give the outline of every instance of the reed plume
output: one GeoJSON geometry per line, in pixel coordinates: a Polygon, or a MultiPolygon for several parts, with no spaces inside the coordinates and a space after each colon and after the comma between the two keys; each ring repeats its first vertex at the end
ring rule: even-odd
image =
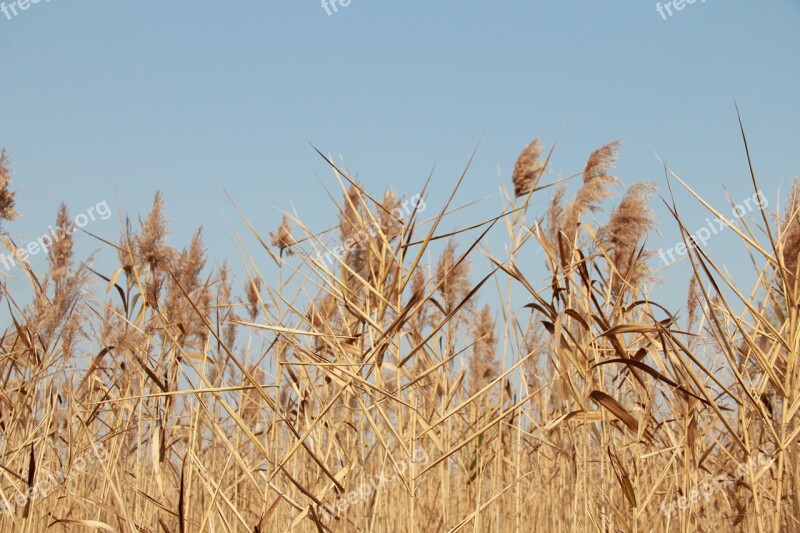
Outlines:
{"type": "Polygon", "coordinates": [[[135,248],[136,250],[137,237],[132,225],[130,218],[126,215],[123,225],[122,234],[118,243],[117,250],[118,260],[130,284],[131,284],[135,266],[137,262],[135,248]]]}
{"type": "Polygon", "coordinates": [[[701,306],[701,295],[698,278],[696,275],[692,275],[689,284],[687,300],[687,309],[688,313],[687,322],[687,331],[691,332],[697,323],[699,317],[698,313],[702,311],[701,306]]]}
{"type": "Polygon", "coordinates": [[[546,225],[544,231],[546,238],[544,242],[547,246],[552,257],[558,257],[561,246],[561,228],[565,210],[564,199],[566,192],[566,186],[559,186],[556,189],[549,203],[546,213],[546,225]]]}
{"type": "MultiPolygon", "coordinates": [[[[353,181],[345,192],[338,218],[340,240],[344,249],[344,262],[357,274],[363,277],[367,275],[370,269],[370,263],[369,240],[377,239],[377,231],[372,222],[372,216],[368,211],[360,185],[353,181]]],[[[359,284],[354,281],[352,273],[347,272],[346,277],[348,287],[356,293],[360,292],[359,284]]]]}
{"type": "Polygon", "coordinates": [[[218,271],[216,285],[217,290],[214,300],[214,307],[216,311],[216,321],[219,334],[224,344],[230,348],[235,345],[237,334],[236,322],[240,319],[236,309],[233,304],[233,276],[230,271],[227,261],[225,261],[218,271]]]}
{"type": "Polygon", "coordinates": [[[640,245],[652,231],[656,231],[657,225],[654,220],[654,213],[647,204],[657,188],[656,183],[640,182],[631,186],[619,204],[612,213],[608,222],[600,231],[600,243],[608,255],[612,292],[617,293],[627,287],[637,288],[643,281],[650,280],[651,270],[646,260],[653,252],[640,249],[640,245]]]}
{"type": "Polygon", "coordinates": [[[195,233],[189,246],[173,256],[173,262],[170,268],[170,276],[167,281],[167,289],[163,311],[170,324],[179,328],[178,340],[190,342],[189,346],[198,347],[204,343],[208,335],[208,331],[203,320],[198,316],[195,307],[203,313],[207,314],[210,304],[211,297],[209,284],[204,281],[202,276],[206,261],[206,252],[202,236],[202,227],[195,233]]]}
{"type": "Polygon", "coordinates": [[[792,286],[796,284],[798,272],[798,254],[800,254],[800,181],[794,180],[790,194],[788,204],[784,212],[784,216],[782,226],[782,255],[783,261],[789,276],[788,277],[792,286]]]}
{"type": "Polygon", "coordinates": [[[465,257],[459,261],[456,255],[457,245],[454,239],[449,239],[447,244],[438,261],[436,269],[436,273],[437,281],[442,282],[438,289],[443,299],[445,309],[449,312],[457,304],[464,300],[471,287],[469,276],[471,271],[471,267],[469,258],[465,257]]]}
{"type": "Polygon", "coordinates": [[[404,214],[401,199],[398,197],[393,189],[389,189],[385,192],[378,210],[378,221],[381,230],[388,242],[397,237],[401,233],[404,214]]]}
{"type": "Polygon", "coordinates": [[[276,233],[270,232],[271,245],[279,249],[281,256],[285,253],[288,257],[295,254],[291,247],[297,242],[292,235],[292,230],[290,217],[287,213],[283,213],[281,222],[276,233]]]}
{"type": "Polygon", "coordinates": [[[541,142],[538,137],[523,149],[516,162],[512,174],[512,181],[514,185],[515,197],[519,197],[524,196],[534,190],[540,179],[545,169],[545,163],[541,161],[542,151],[541,142]]]}
{"type": "Polygon", "coordinates": [[[4,220],[9,221],[14,220],[19,214],[14,208],[15,201],[14,198],[16,193],[9,189],[11,178],[10,162],[4,147],[0,152],[0,221],[4,220]]]}
{"type": "Polygon", "coordinates": [[[50,266],[50,274],[56,286],[63,286],[68,275],[71,270],[73,253],[75,227],[70,218],[68,208],[65,203],[61,203],[57,215],[55,226],[58,236],[49,246],[48,251],[48,258],[50,266]]]}
{"type": "Polygon", "coordinates": [[[470,363],[470,393],[475,394],[499,375],[497,355],[496,357],[497,343],[493,313],[491,307],[487,304],[479,312],[471,328],[471,335],[473,340],[472,357],[470,363]]]}
{"type": "Polygon", "coordinates": [[[594,151],[588,160],[583,171],[583,183],[575,197],[564,210],[560,223],[560,231],[566,238],[566,244],[571,249],[575,244],[578,232],[578,224],[581,217],[586,211],[595,212],[599,211],[601,202],[613,196],[612,187],[619,184],[619,179],[608,173],[613,169],[617,156],[617,151],[622,141],[615,141],[594,151]]]}
{"type": "Polygon", "coordinates": [[[86,271],[83,266],[73,269],[74,225],[70,219],[68,207],[63,202],[59,207],[55,223],[55,235],[47,248],[48,260],[48,270],[44,278],[44,284],[36,299],[34,317],[31,322],[36,330],[48,339],[57,333],[60,340],[60,349],[65,358],[69,358],[73,355],[75,347],[84,331],[86,318],[80,304],[81,294],[88,280],[86,271]]]}
{"type": "Polygon", "coordinates": [[[136,238],[136,250],[141,262],[149,268],[145,293],[148,305],[158,308],[162,288],[166,275],[166,269],[169,265],[173,257],[174,251],[167,243],[167,236],[171,233],[168,229],[168,222],[164,214],[164,201],[163,196],[160,191],[155,194],[152,207],[146,219],[140,221],[141,228],[136,238]]]}
{"type": "Polygon", "coordinates": [[[261,299],[260,295],[262,283],[262,279],[259,277],[250,277],[245,284],[245,304],[249,319],[253,322],[258,315],[260,310],[261,299]]]}
{"type": "Polygon", "coordinates": [[[210,319],[215,335],[220,340],[217,342],[216,359],[209,372],[209,380],[213,383],[218,384],[226,380],[226,374],[229,369],[229,360],[227,352],[222,345],[231,350],[235,347],[237,332],[237,327],[236,323],[239,319],[236,309],[232,304],[233,300],[233,278],[226,260],[218,269],[213,284],[215,290],[211,297],[210,310],[210,319]]]}

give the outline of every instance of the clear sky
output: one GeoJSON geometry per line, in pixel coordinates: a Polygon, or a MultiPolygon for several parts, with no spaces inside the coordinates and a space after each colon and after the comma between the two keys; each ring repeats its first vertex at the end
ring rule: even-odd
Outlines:
{"type": "MultiPolygon", "coordinates": [[[[155,189],[163,191],[177,246],[187,243],[195,227],[203,225],[214,265],[227,256],[238,264],[238,250],[231,236],[247,232],[222,191],[226,188],[264,235],[279,224],[281,209],[295,209],[308,225],[322,230],[336,214],[317,179],[335,188],[331,173],[310,145],[345,161],[368,189],[380,195],[389,185],[406,197],[415,193],[435,166],[430,203],[438,208],[479,140],[477,156],[456,205],[487,197],[472,211],[475,221],[499,213],[499,175],[508,186],[510,170],[522,146],[538,135],[548,147],[558,139],[551,179],[579,172],[591,150],[617,138],[626,138],[617,172],[624,182],[664,179],[656,152],[700,192],[723,207],[725,186],[735,201],[752,194],[734,106],[738,101],[762,184],[771,203],[799,172],[800,0],[699,0],[663,18],[652,1],[406,1],[354,0],[329,15],[318,0],[174,1],[41,0],[9,18],[0,12],[0,142],[12,158],[20,219],[3,227],[22,243],[45,233],[63,199],[75,215],[105,200],[134,216],[147,212],[155,189]]],[[[655,201],[663,232],[651,244],[671,247],[679,233],[655,201]]],[[[120,231],[116,218],[92,223],[87,229],[115,241],[120,231]]],[[[692,203],[683,203],[690,223],[702,224],[706,215],[692,203]]],[[[716,256],[727,257],[724,236],[709,244],[716,256]]],[[[663,275],[686,279],[684,264],[663,275]]],[[[45,258],[32,258],[34,268],[44,269],[45,258]]],[[[86,239],[81,250],[101,248],[86,239]]],[[[532,210],[545,210],[545,197],[532,210]]]]}

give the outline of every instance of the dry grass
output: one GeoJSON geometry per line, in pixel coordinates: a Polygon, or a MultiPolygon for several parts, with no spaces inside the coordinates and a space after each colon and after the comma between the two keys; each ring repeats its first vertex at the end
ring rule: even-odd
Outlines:
{"type": "MultiPolygon", "coordinates": [[[[36,296],[29,305],[1,292],[13,321],[0,338],[0,500],[9,511],[0,513],[2,531],[88,530],[133,531],[599,531],[800,531],[799,392],[800,317],[796,284],[798,236],[796,187],[783,216],[766,211],[730,225],[758,271],[757,287],[742,288],[700,248],[688,248],[693,271],[686,310],[670,312],[649,299],[653,279],[645,239],[656,227],[647,204],[654,188],[648,184],[633,185],[604,224],[584,216],[611,198],[617,179],[610,174],[619,144],[609,144],[590,155],[579,189],[565,205],[565,189],[557,189],[547,212],[529,221],[530,201],[541,199],[549,185],[539,184],[547,168],[538,139],[522,151],[502,213],[459,232],[442,231],[461,180],[436,216],[411,208],[390,190],[379,201],[330,160],[340,193],[338,233],[308,227],[288,214],[266,240],[241,216],[261,245],[263,260],[245,253],[243,292],[237,297],[229,267],[209,270],[201,231],[183,251],[168,246],[164,199],[159,194],[137,230],[127,219],[116,245],[120,268],[100,273],[73,259],[71,239],[51,249],[47,273],[23,267],[36,296]],[[507,257],[494,257],[484,245],[491,228],[505,224],[507,257]],[[542,248],[545,275],[529,253],[542,248]],[[727,481],[712,487],[703,483],[718,476],[727,481]]],[[[5,152],[0,160],[0,219],[11,220],[15,214],[5,152]]],[[[670,206],[680,229],[689,238],[677,206],[670,206]]]]}

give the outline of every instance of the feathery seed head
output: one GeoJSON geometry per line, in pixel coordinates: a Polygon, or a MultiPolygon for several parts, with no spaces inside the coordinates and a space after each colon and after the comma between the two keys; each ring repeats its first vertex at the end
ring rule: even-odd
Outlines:
{"type": "Polygon", "coordinates": [[[52,275],[54,280],[64,279],[71,268],[74,241],[73,234],[73,224],[70,219],[67,204],[61,203],[58,211],[55,228],[58,234],[58,238],[54,239],[48,249],[48,256],[52,275]]]}
{"type": "Polygon", "coordinates": [[[278,248],[281,254],[285,253],[290,256],[295,254],[291,247],[297,242],[292,235],[290,218],[288,214],[284,213],[282,216],[282,221],[276,233],[269,232],[272,246],[278,248]]]}
{"type": "Polygon", "coordinates": [[[172,257],[172,251],[166,242],[166,238],[169,233],[168,228],[168,221],[164,215],[164,201],[163,196],[159,190],[154,197],[153,205],[146,219],[141,222],[141,230],[136,242],[138,254],[146,264],[150,266],[151,271],[156,271],[167,265],[172,257]]]}
{"type": "Polygon", "coordinates": [[[783,260],[788,271],[790,278],[793,284],[797,275],[798,261],[798,254],[800,254],[800,182],[795,179],[791,190],[788,204],[784,214],[783,228],[783,260]]]}
{"type": "Polygon", "coordinates": [[[470,377],[471,394],[475,393],[498,376],[498,363],[496,355],[496,346],[497,340],[491,307],[487,304],[483,307],[473,325],[471,333],[473,340],[473,353],[471,361],[470,377]]]}
{"type": "Polygon", "coordinates": [[[251,277],[245,284],[246,308],[251,321],[255,320],[259,313],[260,305],[260,294],[262,281],[260,277],[251,277]]]}
{"type": "Polygon", "coordinates": [[[456,255],[456,244],[454,240],[450,239],[438,261],[436,273],[438,281],[445,280],[439,288],[439,290],[444,300],[446,309],[451,309],[465,298],[470,289],[469,275],[471,271],[470,261],[468,257],[464,257],[459,264],[456,255]]]}
{"type": "Polygon", "coordinates": [[[599,203],[613,196],[611,187],[619,183],[618,178],[607,173],[613,168],[617,155],[617,150],[622,141],[615,141],[598,149],[593,152],[587,162],[583,172],[583,183],[573,200],[566,209],[563,215],[560,229],[567,238],[567,245],[573,248],[578,232],[578,224],[581,217],[587,210],[594,212],[600,210],[599,203]]]}
{"type": "Polygon", "coordinates": [[[540,160],[542,154],[541,139],[537,138],[526,146],[519,155],[512,173],[512,180],[515,190],[515,197],[524,196],[534,189],[544,171],[544,162],[540,160]]]}
{"type": "Polygon", "coordinates": [[[650,269],[645,259],[651,254],[645,253],[637,257],[639,244],[645,239],[648,234],[657,228],[653,212],[647,204],[657,188],[656,183],[640,182],[631,186],[619,204],[612,213],[608,223],[600,230],[600,242],[608,254],[612,265],[612,291],[617,292],[625,286],[636,286],[649,277],[650,269]]]}
{"type": "Polygon", "coordinates": [[[0,151],[0,220],[14,220],[19,214],[14,208],[14,202],[15,191],[10,191],[9,187],[11,179],[11,171],[9,167],[9,161],[5,148],[0,151]]]}

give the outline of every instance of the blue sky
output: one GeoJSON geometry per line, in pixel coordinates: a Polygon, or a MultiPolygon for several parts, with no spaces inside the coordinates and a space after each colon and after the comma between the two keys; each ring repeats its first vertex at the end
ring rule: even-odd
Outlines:
{"type": "MultiPolygon", "coordinates": [[[[591,150],[619,137],[626,139],[616,174],[627,184],[646,179],[663,182],[663,170],[654,154],[658,153],[699,192],[724,207],[724,187],[736,201],[752,194],[734,106],[739,103],[762,186],[771,203],[799,172],[800,76],[800,1],[699,1],[663,20],[653,2],[394,1],[356,0],[329,16],[317,0],[214,2],[202,0],[121,2],[70,0],[41,0],[10,20],[0,12],[0,142],[12,158],[20,219],[3,227],[22,243],[45,233],[63,199],[76,215],[103,200],[134,216],[146,213],[156,188],[164,193],[177,247],[187,243],[196,227],[203,224],[213,265],[227,257],[238,264],[239,252],[232,236],[247,232],[222,191],[226,188],[263,235],[278,226],[281,209],[296,209],[307,225],[321,229],[331,224],[335,211],[317,179],[335,188],[331,173],[310,145],[336,157],[341,154],[368,189],[379,195],[390,185],[406,197],[415,193],[435,166],[429,205],[439,208],[479,139],[478,154],[455,204],[486,198],[468,213],[472,220],[490,218],[502,208],[497,193],[501,176],[507,186],[513,162],[523,145],[539,135],[548,147],[558,139],[551,179],[579,172],[591,150]]],[[[680,283],[662,289],[679,303],[685,293],[686,265],[676,265],[663,275],[680,283]]],[[[662,234],[651,245],[671,247],[679,233],[656,200],[662,234]]],[[[708,245],[736,273],[742,261],[724,245],[733,241],[721,235],[708,245]]],[[[120,229],[115,217],[86,228],[115,241],[120,229]]],[[[682,203],[690,224],[702,225],[706,215],[692,202],[682,203]]],[[[548,198],[535,199],[533,213],[543,212],[548,198]]],[[[87,238],[79,244],[85,252],[101,247],[87,238]]],[[[34,267],[44,269],[45,258],[32,258],[34,267]]]]}

